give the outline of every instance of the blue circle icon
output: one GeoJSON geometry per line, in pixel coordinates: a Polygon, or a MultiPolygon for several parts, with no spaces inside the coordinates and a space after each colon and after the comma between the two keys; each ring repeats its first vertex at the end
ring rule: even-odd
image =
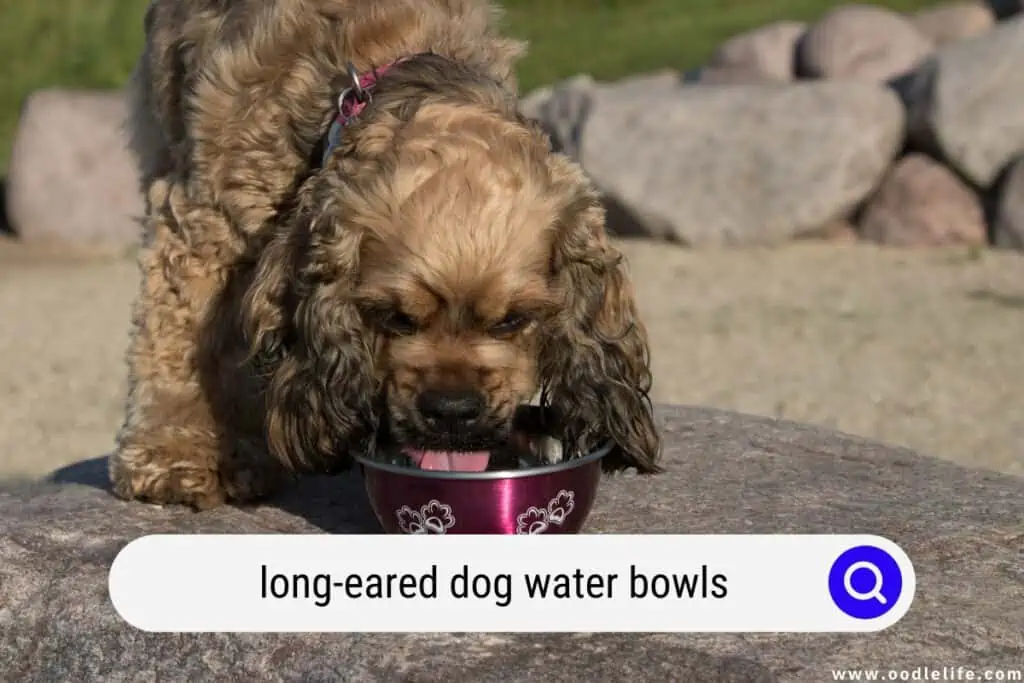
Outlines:
{"type": "Polygon", "coordinates": [[[848,616],[858,619],[876,619],[889,612],[895,605],[901,594],[903,587],[902,573],[895,559],[886,551],[874,546],[863,545],[848,549],[837,558],[831,567],[828,578],[829,593],[836,606],[848,616]]]}

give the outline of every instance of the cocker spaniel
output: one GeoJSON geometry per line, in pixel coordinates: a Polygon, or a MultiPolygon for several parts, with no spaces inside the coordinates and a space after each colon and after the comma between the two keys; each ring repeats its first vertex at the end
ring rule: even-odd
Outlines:
{"type": "Polygon", "coordinates": [[[132,142],[147,203],[140,263],[141,285],[134,310],[126,412],[109,471],[119,497],[205,509],[228,501],[247,502],[266,497],[294,475],[343,471],[353,450],[382,438],[400,445],[421,467],[469,469],[485,466],[487,452],[508,441],[516,408],[534,399],[558,416],[568,457],[610,439],[615,443],[604,469],[658,472],[659,440],[651,411],[648,344],[621,256],[606,239],[602,203],[578,166],[553,150],[541,128],[518,113],[514,64],[525,46],[496,32],[497,9],[480,0],[153,0],[145,19],[146,45],[130,85],[132,142]]]}

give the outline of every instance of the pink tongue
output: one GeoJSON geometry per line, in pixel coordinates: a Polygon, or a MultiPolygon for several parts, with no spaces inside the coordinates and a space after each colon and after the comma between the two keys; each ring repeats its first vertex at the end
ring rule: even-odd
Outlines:
{"type": "Polygon", "coordinates": [[[489,459],[490,451],[469,451],[465,452],[433,451],[406,449],[405,453],[423,470],[482,472],[486,469],[489,459]]]}

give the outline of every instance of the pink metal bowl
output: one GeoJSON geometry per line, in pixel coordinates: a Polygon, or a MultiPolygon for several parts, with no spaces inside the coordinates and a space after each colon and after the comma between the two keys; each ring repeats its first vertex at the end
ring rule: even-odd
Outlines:
{"type": "Polygon", "coordinates": [[[463,472],[425,470],[378,462],[357,454],[371,506],[385,532],[396,534],[531,534],[578,533],[589,516],[601,476],[601,459],[612,449],[610,443],[591,454],[552,465],[507,471],[463,472]]]}

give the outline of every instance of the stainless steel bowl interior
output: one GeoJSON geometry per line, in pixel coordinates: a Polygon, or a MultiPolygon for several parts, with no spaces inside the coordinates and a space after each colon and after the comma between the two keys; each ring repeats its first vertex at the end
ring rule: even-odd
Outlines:
{"type": "Polygon", "coordinates": [[[361,454],[352,453],[352,457],[364,467],[403,476],[434,479],[457,480],[480,480],[513,479],[540,476],[577,468],[600,459],[607,455],[615,444],[610,440],[589,454],[550,465],[515,470],[478,472],[460,472],[433,470],[423,470],[375,461],[361,454]]]}

